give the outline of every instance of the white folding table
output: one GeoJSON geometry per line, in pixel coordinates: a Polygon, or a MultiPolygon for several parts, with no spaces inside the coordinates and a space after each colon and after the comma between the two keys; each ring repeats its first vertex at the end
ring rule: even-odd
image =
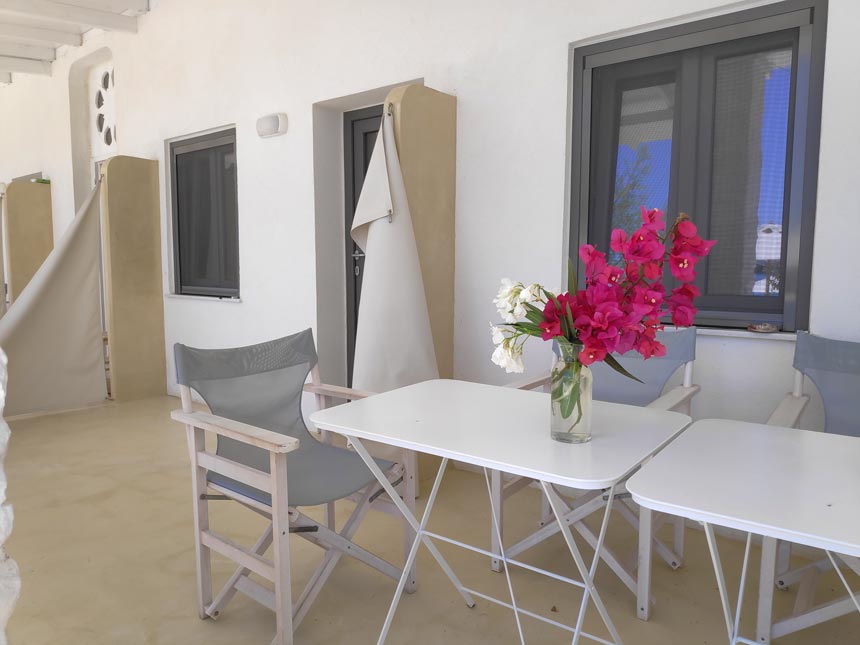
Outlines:
{"type": "MultiPolygon", "coordinates": [[[[417,533],[403,572],[410,571],[420,544],[425,545],[470,608],[475,596],[504,606],[514,611],[520,641],[524,642],[520,615],[526,615],[572,632],[574,644],[582,636],[600,643],[620,645],[621,639],[593,582],[617,486],[645,461],[678,435],[690,422],[689,417],[678,413],[594,401],[593,440],[585,444],[566,444],[551,440],[549,394],[450,380],[432,380],[312,414],[311,419],[318,429],[344,434],[417,533]],[[511,601],[489,597],[464,586],[439,552],[434,542],[450,543],[490,557],[498,557],[490,551],[429,531],[427,526],[449,458],[484,468],[488,496],[491,489],[488,470],[496,470],[537,480],[545,492],[582,580],[574,580],[507,557],[502,549],[501,556],[511,601]],[[401,500],[361,442],[366,439],[443,458],[421,519],[417,519],[401,500]],[[518,606],[509,577],[509,564],[539,573],[584,589],[576,626],[565,625],[518,606]],[[592,563],[587,566],[564,519],[565,506],[554,487],[559,486],[592,491],[606,491],[607,501],[592,563]],[[589,599],[593,601],[611,637],[611,641],[581,630],[589,599]]],[[[384,643],[407,579],[406,572],[398,584],[378,641],[384,643]]]]}
{"type": "Polygon", "coordinates": [[[757,645],[860,608],[860,593],[852,592],[835,558],[843,556],[849,564],[860,555],[860,438],[787,428],[725,420],[700,420],[627,481],[627,490],[641,507],[689,518],[703,523],[717,578],[729,642],[757,645]],[[777,539],[825,550],[848,592],[847,597],[773,623],[772,614],[777,539]],[[732,614],[712,525],[732,528],[748,533],[736,611],[732,614]],[[756,641],[742,637],[738,629],[752,534],[763,536],[756,641]]]}

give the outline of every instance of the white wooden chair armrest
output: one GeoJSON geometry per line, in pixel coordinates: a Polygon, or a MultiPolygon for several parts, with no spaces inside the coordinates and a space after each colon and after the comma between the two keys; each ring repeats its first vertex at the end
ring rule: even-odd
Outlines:
{"type": "Polygon", "coordinates": [[[795,427],[801,414],[805,408],[809,400],[809,396],[804,394],[797,396],[789,392],[776,408],[767,421],[767,425],[787,427],[795,427]]]}
{"type": "Polygon", "coordinates": [[[308,383],[304,385],[304,391],[318,395],[347,400],[357,400],[369,397],[376,393],[338,386],[325,384],[308,383]]]}
{"type": "Polygon", "coordinates": [[[505,387],[516,389],[529,390],[535,389],[549,384],[551,377],[549,373],[538,377],[531,377],[527,379],[517,381],[507,384],[505,387]]]}
{"type": "Polygon", "coordinates": [[[296,450],[299,446],[299,440],[293,437],[204,412],[185,412],[181,410],[175,410],[171,414],[172,419],[181,423],[226,437],[240,442],[258,447],[273,453],[286,453],[296,450]]]}
{"type": "Polygon", "coordinates": [[[669,411],[675,410],[690,401],[694,395],[700,391],[700,386],[696,385],[685,386],[681,385],[674,388],[659,397],[645,407],[655,409],[669,411]]]}

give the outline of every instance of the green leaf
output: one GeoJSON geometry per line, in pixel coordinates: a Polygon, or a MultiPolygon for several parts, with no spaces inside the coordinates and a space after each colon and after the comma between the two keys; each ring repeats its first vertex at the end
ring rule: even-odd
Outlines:
{"type": "Polygon", "coordinates": [[[571,416],[577,397],[574,396],[574,392],[578,392],[578,388],[574,388],[571,392],[562,397],[560,401],[560,411],[563,418],[568,418],[571,416]]]}
{"type": "Polygon", "coordinates": [[[541,324],[544,320],[543,312],[532,304],[530,303],[525,303],[526,313],[526,317],[529,322],[536,324],[541,324]]]}
{"type": "Polygon", "coordinates": [[[572,258],[569,258],[568,265],[568,292],[572,293],[576,292],[578,286],[574,263],[572,258]]]}
{"type": "Polygon", "coordinates": [[[640,383],[644,383],[640,379],[633,375],[629,372],[619,363],[615,357],[610,354],[607,354],[604,360],[609,366],[619,373],[640,383]]]}
{"type": "Polygon", "coordinates": [[[511,325],[516,329],[532,335],[541,335],[542,331],[538,325],[534,323],[530,322],[518,322],[511,325]]]}

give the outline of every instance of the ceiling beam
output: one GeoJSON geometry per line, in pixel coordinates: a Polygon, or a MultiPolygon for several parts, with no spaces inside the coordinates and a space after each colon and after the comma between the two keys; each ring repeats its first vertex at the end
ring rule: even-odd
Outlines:
{"type": "Polygon", "coordinates": [[[52,61],[56,59],[55,48],[47,46],[38,46],[5,41],[0,40],[0,56],[9,56],[19,58],[35,59],[39,60],[52,61]]]}
{"type": "Polygon", "coordinates": [[[115,13],[77,6],[62,4],[48,0],[0,0],[0,11],[33,17],[52,21],[82,25],[115,31],[137,32],[137,22],[136,18],[115,13]]]}
{"type": "Polygon", "coordinates": [[[51,64],[46,61],[42,61],[23,58],[17,58],[9,56],[0,56],[0,72],[14,72],[31,74],[46,75],[50,76],[51,72],[51,64]]]}
{"type": "Polygon", "coordinates": [[[32,42],[69,45],[74,46],[80,46],[82,43],[82,36],[78,33],[49,29],[40,28],[0,22],[0,37],[5,37],[32,42]]]}
{"type": "Polygon", "coordinates": [[[5,72],[0,72],[0,83],[10,84],[12,81],[11,73],[5,72]]]}
{"type": "Polygon", "coordinates": [[[63,4],[89,8],[115,13],[121,13],[128,12],[132,14],[141,14],[149,11],[149,0],[56,0],[63,4]]]}

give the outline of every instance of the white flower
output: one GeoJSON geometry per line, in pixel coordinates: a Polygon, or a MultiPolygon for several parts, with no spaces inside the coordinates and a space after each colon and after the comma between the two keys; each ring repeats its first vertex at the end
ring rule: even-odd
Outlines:
{"type": "Polygon", "coordinates": [[[540,294],[540,284],[534,283],[520,290],[518,298],[520,303],[530,303],[536,301],[540,294]]]}
{"type": "Polygon", "coordinates": [[[525,318],[527,312],[526,308],[522,302],[516,304],[512,311],[513,317],[517,320],[521,320],[525,318]]]}
{"type": "Polygon", "coordinates": [[[505,367],[507,373],[523,373],[524,369],[522,347],[512,347],[509,352],[509,359],[508,363],[505,367]]]}
{"type": "Polygon", "coordinates": [[[493,302],[497,308],[499,314],[506,323],[510,323],[517,322],[517,317],[511,314],[512,311],[517,304],[519,294],[523,287],[522,283],[515,283],[506,278],[501,281],[500,288],[493,302]]]}
{"type": "Polygon", "coordinates": [[[508,357],[508,353],[507,349],[503,344],[499,344],[495,349],[491,357],[492,362],[497,365],[501,367],[505,367],[507,363],[508,357]]]}
{"type": "Polygon", "coordinates": [[[522,348],[515,345],[506,340],[496,347],[491,358],[492,362],[505,369],[507,373],[521,373],[525,370],[522,360],[522,348]]]}
{"type": "Polygon", "coordinates": [[[491,323],[490,326],[491,328],[492,342],[496,345],[502,344],[506,339],[502,328],[496,326],[491,323]]]}

